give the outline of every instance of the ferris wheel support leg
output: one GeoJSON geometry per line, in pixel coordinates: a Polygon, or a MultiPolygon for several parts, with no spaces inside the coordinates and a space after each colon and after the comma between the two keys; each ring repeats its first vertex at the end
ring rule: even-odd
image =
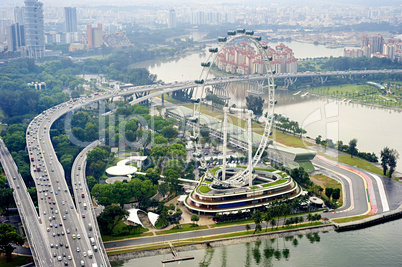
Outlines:
{"type": "Polygon", "coordinates": [[[227,114],[229,110],[227,107],[224,107],[224,116],[223,135],[223,157],[222,176],[222,181],[225,181],[226,179],[226,165],[227,147],[227,114]]]}
{"type": "Polygon", "coordinates": [[[252,159],[253,159],[252,152],[252,135],[253,137],[251,118],[252,120],[253,113],[250,109],[249,111],[248,124],[248,166],[249,172],[248,170],[249,180],[249,185],[251,188],[252,184],[252,177],[253,173],[252,172],[253,168],[252,159]]]}

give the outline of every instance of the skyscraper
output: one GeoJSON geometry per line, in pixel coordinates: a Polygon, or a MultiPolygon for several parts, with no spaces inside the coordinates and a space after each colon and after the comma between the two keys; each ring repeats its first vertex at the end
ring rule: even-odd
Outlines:
{"type": "Polygon", "coordinates": [[[43,11],[43,3],[36,0],[25,0],[24,15],[24,21],[26,37],[26,44],[27,56],[31,58],[40,58],[44,56],[45,48],[44,20],[43,11]]]}
{"type": "Polygon", "coordinates": [[[8,51],[18,52],[22,50],[25,46],[25,30],[24,25],[20,25],[19,23],[17,23],[10,25],[7,29],[7,33],[8,51]]]}
{"type": "Polygon", "coordinates": [[[176,10],[172,9],[169,11],[168,22],[168,28],[176,28],[177,24],[177,20],[176,16],[175,11],[176,10]]]}
{"type": "Polygon", "coordinates": [[[24,7],[15,7],[14,10],[14,21],[15,23],[24,24],[23,18],[24,14],[24,7]]]}
{"type": "Polygon", "coordinates": [[[65,32],[77,32],[77,21],[76,8],[74,7],[64,7],[65,23],[65,32]]]}

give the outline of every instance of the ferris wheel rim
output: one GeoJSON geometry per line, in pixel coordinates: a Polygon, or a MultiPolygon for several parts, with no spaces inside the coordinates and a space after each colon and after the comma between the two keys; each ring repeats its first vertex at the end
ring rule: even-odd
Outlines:
{"type": "MultiPolygon", "coordinates": [[[[253,169],[261,158],[267,146],[269,137],[270,136],[273,122],[274,108],[275,102],[274,98],[275,92],[275,87],[272,67],[270,61],[273,60],[269,58],[265,48],[260,42],[260,40],[252,35],[245,34],[245,29],[242,34],[229,35],[229,37],[218,37],[219,42],[221,38],[225,38],[225,42],[220,42],[217,48],[217,52],[211,54],[211,51],[207,61],[208,65],[204,65],[198,80],[200,82],[195,91],[195,95],[200,97],[199,102],[194,102],[193,111],[193,119],[198,118],[193,127],[193,136],[197,137],[195,144],[195,148],[201,164],[201,167],[206,170],[206,175],[217,181],[218,177],[213,174],[207,163],[202,150],[201,137],[201,110],[202,100],[204,96],[206,83],[207,80],[212,67],[216,60],[220,51],[232,41],[239,38],[245,38],[252,42],[259,52],[260,55],[263,62],[263,71],[265,68],[266,74],[266,79],[268,87],[268,107],[266,115],[262,114],[265,119],[264,131],[261,140],[257,149],[253,156],[253,169]],[[201,90],[201,94],[199,96],[199,90],[201,90]]],[[[247,167],[243,172],[245,175],[248,171],[247,167]]]]}

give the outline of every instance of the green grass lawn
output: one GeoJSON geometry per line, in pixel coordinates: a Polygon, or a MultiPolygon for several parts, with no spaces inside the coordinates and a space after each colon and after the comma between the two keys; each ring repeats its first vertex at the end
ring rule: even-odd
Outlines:
{"type": "Polygon", "coordinates": [[[264,184],[261,186],[266,187],[273,186],[287,182],[287,180],[283,179],[276,181],[272,183],[264,184]]]}
{"type": "Polygon", "coordinates": [[[336,219],[332,219],[333,222],[338,223],[345,223],[355,221],[361,220],[369,217],[373,216],[375,215],[359,215],[361,216],[357,216],[342,218],[336,219]]]}
{"type": "Polygon", "coordinates": [[[211,189],[209,187],[205,186],[200,186],[199,189],[200,192],[203,193],[207,193],[211,191],[211,189]]]}
{"type": "Polygon", "coordinates": [[[363,159],[362,159],[355,157],[351,158],[350,155],[342,155],[337,158],[339,162],[344,163],[349,165],[358,167],[377,174],[382,175],[383,175],[383,172],[381,168],[377,167],[371,163],[363,159]]]}
{"type": "Polygon", "coordinates": [[[318,185],[322,187],[324,190],[321,196],[324,200],[328,200],[328,199],[325,194],[325,189],[328,188],[338,188],[341,190],[340,193],[340,197],[338,201],[339,205],[342,206],[343,204],[343,198],[342,187],[341,183],[334,179],[325,175],[321,174],[315,174],[317,175],[310,176],[310,178],[313,183],[318,185]]]}
{"type": "MultiPolygon", "coordinates": [[[[102,239],[104,242],[120,240],[124,239],[137,237],[144,236],[150,236],[154,235],[152,233],[148,232],[150,230],[140,227],[142,228],[138,228],[132,231],[132,234],[128,235],[121,236],[107,235],[102,235],[102,239]]],[[[113,230],[113,233],[116,234],[122,231],[124,231],[123,228],[128,225],[121,221],[118,225],[117,224],[113,230]]]]}
{"type": "Polygon", "coordinates": [[[176,233],[190,231],[199,230],[208,229],[208,226],[204,225],[201,226],[196,224],[188,223],[190,224],[185,224],[179,225],[183,228],[179,228],[179,226],[176,226],[171,229],[167,230],[161,231],[156,232],[157,235],[161,235],[168,234],[176,233]]]}

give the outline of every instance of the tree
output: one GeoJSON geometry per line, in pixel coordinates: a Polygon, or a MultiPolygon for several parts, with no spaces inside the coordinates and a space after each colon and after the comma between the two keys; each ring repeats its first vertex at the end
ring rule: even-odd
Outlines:
{"type": "Polygon", "coordinates": [[[265,101],[266,100],[262,98],[259,96],[250,95],[246,97],[246,102],[247,108],[248,110],[252,110],[254,114],[258,116],[262,115],[263,109],[263,105],[265,101]]]}
{"type": "Polygon", "coordinates": [[[262,216],[261,212],[259,210],[255,210],[252,216],[253,220],[256,225],[254,233],[259,229],[261,228],[262,216]],[[260,227],[257,227],[258,226],[260,227]]]}
{"type": "Polygon", "coordinates": [[[271,228],[272,226],[271,230],[273,230],[273,227],[276,226],[277,222],[276,222],[275,218],[272,218],[270,222],[271,228]]]}
{"type": "Polygon", "coordinates": [[[383,169],[383,174],[386,175],[387,175],[387,171],[389,167],[388,177],[392,178],[391,177],[395,170],[397,162],[397,159],[399,159],[399,154],[396,150],[386,147],[382,150],[381,151],[381,165],[383,169]]]}
{"type": "Polygon", "coordinates": [[[322,136],[320,134],[319,136],[315,138],[315,143],[317,144],[321,144],[322,139],[321,141],[322,136]]]}
{"type": "Polygon", "coordinates": [[[326,188],[325,191],[325,195],[329,198],[327,199],[331,199],[331,197],[333,193],[333,188],[326,188]]]}
{"type": "Polygon", "coordinates": [[[356,146],[357,148],[357,139],[355,138],[349,141],[349,151],[348,151],[351,156],[352,157],[354,156],[352,155],[357,155],[358,150],[357,150],[356,146]]]}
{"type": "Polygon", "coordinates": [[[177,137],[178,133],[178,130],[172,126],[166,126],[162,129],[161,133],[165,138],[169,139],[177,137]]]}
{"type": "Polygon", "coordinates": [[[91,191],[95,184],[97,184],[97,181],[94,176],[86,176],[86,179],[89,191],[91,191]]]}
{"type": "Polygon", "coordinates": [[[381,165],[383,169],[383,171],[384,177],[387,173],[389,161],[390,148],[386,147],[380,152],[382,154],[380,155],[381,161],[381,165]]]}
{"type": "Polygon", "coordinates": [[[0,207],[4,212],[4,210],[7,211],[7,210],[12,203],[14,202],[13,195],[13,189],[11,188],[0,188],[0,207]]]}
{"type": "Polygon", "coordinates": [[[107,206],[97,218],[100,229],[104,234],[112,234],[113,230],[117,224],[124,220],[129,216],[129,212],[123,209],[119,206],[113,205],[109,205],[111,206],[107,206]]]}
{"type": "Polygon", "coordinates": [[[338,200],[340,197],[340,190],[339,188],[335,188],[334,190],[333,188],[332,195],[332,199],[334,200],[338,200]]]}
{"type": "Polygon", "coordinates": [[[16,227],[13,226],[9,224],[0,224],[0,253],[4,253],[6,256],[7,261],[10,261],[12,256],[12,252],[13,252],[15,248],[13,245],[21,246],[25,243],[23,237],[18,234],[17,231],[16,227]]]}
{"type": "Polygon", "coordinates": [[[271,212],[269,210],[264,216],[264,220],[266,223],[266,230],[267,232],[267,228],[269,223],[273,217],[271,212]]]}
{"type": "Polygon", "coordinates": [[[388,164],[390,169],[388,175],[389,178],[391,178],[393,173],[394,173],[397,163],[397,159],[399,159],[399,154],[396,150],[392,149],[390,149],[389,158],[388,164]]]}
{"type": "Polygon", "coordinates": [[[194,223],[199,221],[199,216],[195,214],[194,213],[191,217],[191,221],[193,222],[193,225],[196,225],[196,223],[194,223]]]}
{"type": "Polygon", "coordinates": [[[313,216],[310,212],[307,216],[307,220],[311,222],[313,221],[314,215],[313,216]]]}

